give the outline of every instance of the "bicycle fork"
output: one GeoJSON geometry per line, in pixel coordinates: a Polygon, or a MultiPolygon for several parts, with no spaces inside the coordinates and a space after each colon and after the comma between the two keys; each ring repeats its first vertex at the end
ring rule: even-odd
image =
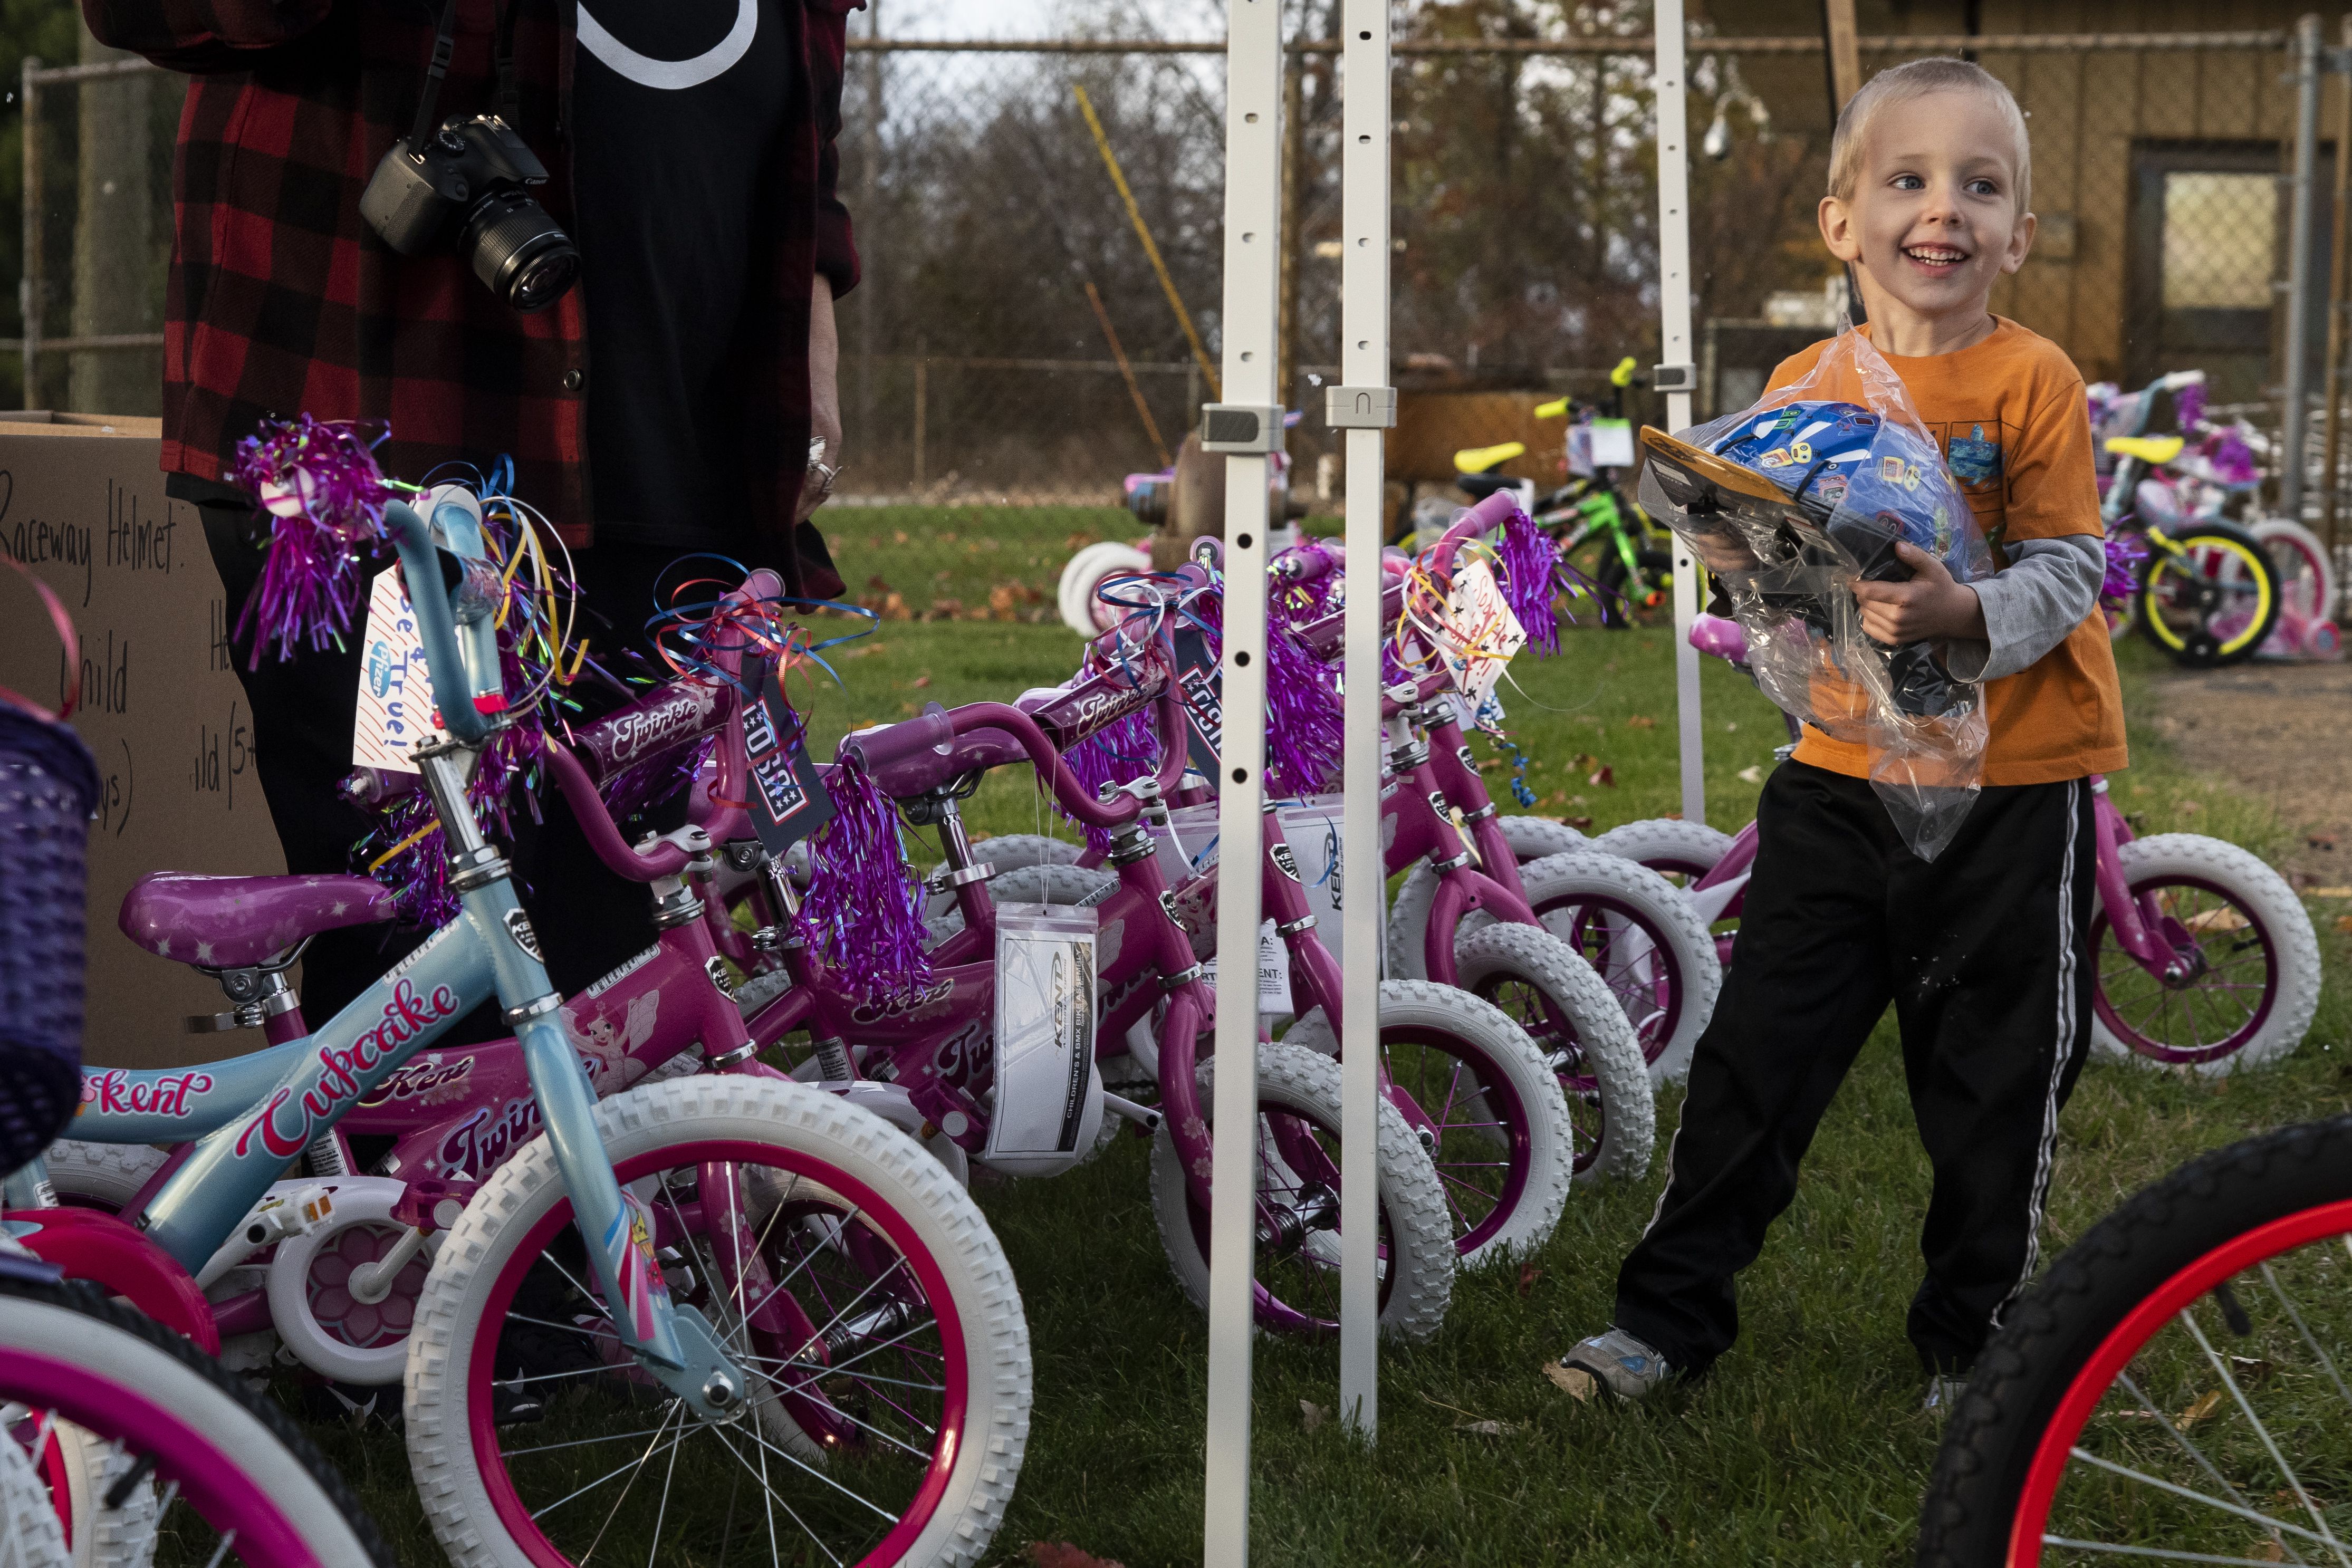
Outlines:
{"type": "Polygon", "coordinates": [[[446,834],[451,885],[458,894],[481,950],[488,953],[505,1021],[515,1029],[551,1151],[585,1246],[593,1280],[624,1345],[656,1381],[705,1417],[724,1418],[740,1409],[751,1385],[697,1309],[672,1303],[654,1248],[652,1216],[623,1191],[596,1132],[594,1095],[586,1071],[554,1018],[563,1000],[550,984],[530,924],[513,890],[508,862],[483,838],[464,797],[465,781],[476,759],[475,748],[446,742],[413,751],[446,834]]]}

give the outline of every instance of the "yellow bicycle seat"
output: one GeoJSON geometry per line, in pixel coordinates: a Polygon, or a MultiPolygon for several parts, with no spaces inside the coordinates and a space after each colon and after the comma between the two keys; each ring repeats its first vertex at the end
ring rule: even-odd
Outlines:
{"type": "Polygon", "coordinates": [[[1454,454],[1454,460],[1458,472],[1467,474],[1481,473],[1496,467],[1525,454],[1528,449],[1523,442],[1513,441],[1485,447],[1461,449],[1454,454]]]}
{"type": "Polygon", "coordinates": [[[1638,362],[1634,356],[1627,355],[1612,371],[1610,380],[1612,385],[1621,389],[1630,386],[1633,379],[1638,362]]]}
{"type": "Polygon", "coordinates": [[[2109,454],[2137,458],[2152,466],[2161,466],[2177,457],[2185,445],[2185,439],[2178,434],[2157,437],[2113,437],[2105,442],[2105,450],[2109,454]]]}

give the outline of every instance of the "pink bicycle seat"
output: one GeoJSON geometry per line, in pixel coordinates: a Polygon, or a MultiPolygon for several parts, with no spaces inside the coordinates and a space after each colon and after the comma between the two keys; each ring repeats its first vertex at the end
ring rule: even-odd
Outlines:
{"type": "Polygon", "coordinates": [[[394,911],[391,892],[371,879],[354,875],[217,876],[157,873],[141,878],[125,896],[119,920],[120,929],[138,946],[159,956],[205,967],[245,967],[261,963],[320,931],[392,920],[394,911]]]}

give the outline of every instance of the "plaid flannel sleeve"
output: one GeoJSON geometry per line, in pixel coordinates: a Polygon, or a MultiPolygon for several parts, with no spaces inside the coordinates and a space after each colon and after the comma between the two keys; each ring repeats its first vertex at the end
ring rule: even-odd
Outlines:
{"type": "Polygon", "coordinates": [[[332,9],[332,0],[81,0],[81,10],[91,35],[104,45],[134,52],[168,69],[194,74],[253,69],[259,53],[299,39],[324,20],[332,9]]]}

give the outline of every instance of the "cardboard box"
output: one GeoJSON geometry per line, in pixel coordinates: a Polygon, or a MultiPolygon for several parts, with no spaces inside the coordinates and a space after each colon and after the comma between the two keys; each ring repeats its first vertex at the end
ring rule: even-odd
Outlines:
{"type": "MultiPolygon", "coordinates": [[[[164,497],[158,420],[0,411],[0,546],[58,590],[77,627],[83,695],[73,722],[98,762],[104,792],[90,840],[85,1060],[98,1065],[163,1069],[260,1048],[259,1031],[187,1034],[184,1019],[228,1006],[213,978],[131,946],[116,924],[122,897],[138,877],[152,870],[256,874],[283,873],[285,864],[254,767],[251,717],[229,653],[225,598],[194,507],[164,497]]],[[[49,619],[15,572],[0,573],[0,683],[53,708],[62,701],[68,668],[49,619]]]]}

